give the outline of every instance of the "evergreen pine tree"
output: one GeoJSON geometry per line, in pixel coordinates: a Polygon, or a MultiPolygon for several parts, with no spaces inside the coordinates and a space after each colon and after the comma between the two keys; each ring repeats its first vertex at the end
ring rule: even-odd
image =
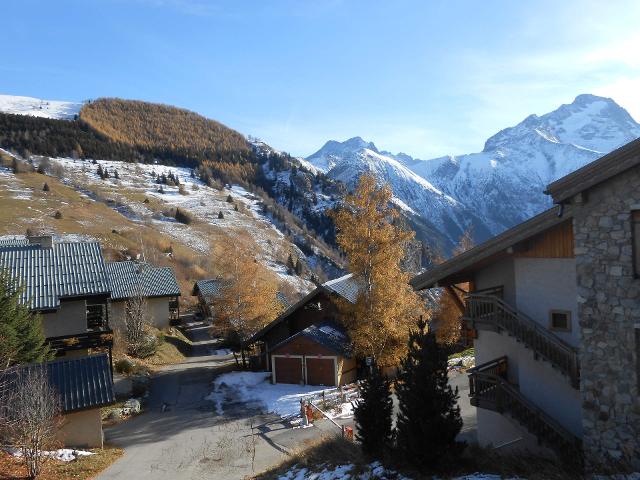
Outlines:
{"type": "Polygon", "coordinates": [[[117,170],[114,170],[114,177],[115,179],[119,179],[119,175],[117,170]]]}
{"type": "Polygon", "coordinates": [[[97,174],[102,180],[104,177],[104,172],[101,164],[99,164],[97,170],[97,174]]]}
{"type": "Polygon", "coordinates": [[[462,427],[460,409],[457,404],[458,394],[457,387],[454,391],[448,383],[447,368],[447,350],[437,342],[434,333],[424,333],[425,323],[421,319],[418,323],[418,331],[410,334],[407,356],[401,361],[401,369],[396,386],[399,409],[396,426],[397,449],[403,459],[422,471],[436,466],[443,457],[461,451],[464,445],[455,440],[462,427]]]}
{"type": "Polygon", "coordinates": [[[295,270],[295,266],[293,258],[291,254],[292,253],[289,253],[287,261],[287,269],[289,274],[292,275],[295,270]]]}
{"type": "Polygon", "coordinates": [[[222,211],[220,211],[218,215],[218,219],[224,219],[224,215],[222,211]]]}
{"type": "Polygon", "coordinates": [[[48,192],[50,191],[50,187],[49,187],[48,183],[45,182],[43,186],[43,191],[48,192]]]}
{"type": "Polygon", "coordinates": [[[386,448],[391,444],[392,436],[392,419],[393,405],[390,392],[390,383],[382,374],[381,369],[374,364],[371,374],[362,381],[360,387],[361,399],[355,404],[354,416],[357,427],[356,439],[361,443],[363,452],[369,457],[380,459],[383,455],[386,448]]]}
{"type": "Polygon", "coordinates": [[[47,346],[39,317],[31,313],[28,307],[20,302],[20,291],[14,288],[12,283],[7,275],[0,272],[0,340],[0,367],[11,365],[34,362],[39,362],[49,359],[51,355],[47,346]]]}
{"type": "Polygon", "coordinates": [[[226,200],[229,203],[233,203],[233,199],[231,195],[232,194],[229,194],[226,200]]]}

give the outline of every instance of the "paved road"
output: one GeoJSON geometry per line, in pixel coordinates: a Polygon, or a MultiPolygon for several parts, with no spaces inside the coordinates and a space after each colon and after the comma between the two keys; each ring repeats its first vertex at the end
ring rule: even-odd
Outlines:
{"type": "MultiPolygon", "coordinates": [[[[204,398],[210,393],[212,382],[216,376],[234,368],[233,356],[219,357],[209,355],[216,347],[215,342],[210,339],[206,327],[197,323],[187,323],[184,328],[185,333],[195,342],[192,356],[184,363],[167,367],[153,377],[148,404],[144,414],[104,430],[106,442],[126,449],[123,457],[102,473],[98,480],[142,480],[241,479],[262,471],[277,463],[306,441],[315,439],[320,435],[334,435],[339,433],[337,427],[326,420],[317,422],[313,428],[295,429],[277,416],[261,414],[259,405],[249,405],[236,402],[225,403],[223,416],[216,415],[213,403],[204,398]]],[[[453,375],[450,383],[459,388],[462,414],[465,423],[461,438],[472,442],[475,438],[475,409],[468,403],[468,384],[466,375],[453,375]]],[[[352,425],[354,420],[348,419],[338,423],[352,425]]]]}
{"type": "Polygon", "coordinates": [[[224,416],[217,416],[212,402],[204,399],[211,392],[211,383],[216,376],[234,367],[233,357],[217,357],[208,355],[215,345],[209,338],[206,328],[194,323],[186,326],[185,333],[196,342],[193,356],[184,363],[167,367],[153,377],[148,404],[144,414],[104,430],[106,442],[126,449],[123,457],[97,477],[102,480],[119,480],[240,479],[264,470],[280,461],[291,450],[322,433],[334,433],[335,426],[321,424],[317,427],[305,429],[293,429],[276,416],[260,414],[259,408],[240,404],[224,405],[224,416]]]}

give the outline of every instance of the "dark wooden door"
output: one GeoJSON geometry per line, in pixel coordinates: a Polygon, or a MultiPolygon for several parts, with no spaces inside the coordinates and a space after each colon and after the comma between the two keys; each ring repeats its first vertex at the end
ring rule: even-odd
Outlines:
{"type": "Polygon", "coordinates": [[[307,384],[314,385],[335,386],[335,368],[336,368],[334,359],[326,358],[306,358],[307,378],[307,384]]]}
{"type": "Polygon", "coordinates": [[[275,357],[273,369],[274,368],[276,383],[280,383],[297,384],[301,383],[303,379],[302,374],[302,358],[279,357],[275,357]]]}

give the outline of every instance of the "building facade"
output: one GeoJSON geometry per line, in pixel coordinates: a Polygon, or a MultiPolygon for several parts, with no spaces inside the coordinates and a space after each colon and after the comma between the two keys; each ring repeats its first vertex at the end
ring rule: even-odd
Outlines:
{"type": "Polygon", "coordinates": [[[412,279],[416,289],[446,287],[465,303],[460,317],[475,338],[476,367],[469,372],[471,403],[478,407],[478,439],[480,443],[537,449],[571,458],[579,451],[593,468],[607,464],[623,468],[640,468],[640,215],[640,142],[636,141],[549,185],[548,192],[558,206],[412,279]],[[462,291],[459,286],[468,281],[468,291],[462,291]]]}

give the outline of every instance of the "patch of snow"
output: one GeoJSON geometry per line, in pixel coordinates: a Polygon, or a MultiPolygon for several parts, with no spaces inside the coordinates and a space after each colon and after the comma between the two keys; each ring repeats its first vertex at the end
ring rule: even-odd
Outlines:
{"type": "Polygon", "coordinates": [[[410,480],[409,477],[404,476],[393,470],[387,469],[379,462],[371,462],[373,463],[357,469],[357,473],[351,473],[354,469],[353,465],[349,464],[334,466],[329,466],[319,465],[317,469],[312,469],[295,465],[284,474],[279,477],[279,480],[340,480],[344,479],[351,480],[368,480],[372,479],[389,480],[410,480]]]}
{"type": "Polygon", "coordinates": [[[0,95],[0,112],[12,114],[16,114],[47,118],[67,120],[73,120],[82,107],[83,103],[79,102],[55,101],[22,96],[0,95]]]}
{"type": "MultiPolygon", "coordinates": [[[[67,449],[59,449],[52,451],[43,451],[42,455],[53,459],[65,462],[69,462],[75,460],[80,457],[90,456],[96,453],[81,450],[67,449]]],[[[9,448],[5,451],[15,457],[22,457],[23,454],[21,449],[13,448],[9,448]]]]}
{"type": "Polygon", "coordinates": [[[217,377],[214,382],[213,391],[205,398],[215,403],[217,413],[221,416],[224,412],[224,405],[226,400],[230,399],[234,402],[260,404],[266,413],[274,413],[283,417],[297,415],[300,410],[300,401],[309,395],[320,394],[324,389],[314,386],[304,386],[288,384],[274,384],[270,383],[271,372],[230,372],[217,377]]]}
{"type": "Polygon", "coordinates": [[[212,350],[211,355],[216,356],[224,356],[231,355],[233,352],[229,349],[217,349],[213,351],[212,350]]]}

